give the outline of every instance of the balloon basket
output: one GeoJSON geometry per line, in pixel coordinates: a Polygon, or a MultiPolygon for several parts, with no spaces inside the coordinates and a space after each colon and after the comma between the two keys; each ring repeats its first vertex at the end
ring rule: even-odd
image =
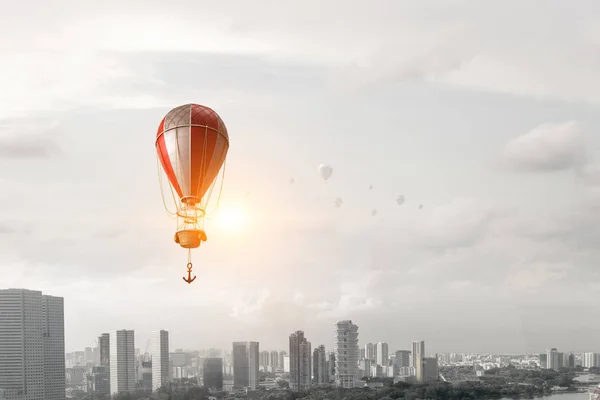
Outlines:
{"type": "Polygon", "coordinates": [[[207,240],[206,234],[203,230],[195,229],[185,229],[176,232],[174,238],[175,242],[179,244],[183,248],[189,249],[196,248],[200,247],[201,243],[207,240]]]}

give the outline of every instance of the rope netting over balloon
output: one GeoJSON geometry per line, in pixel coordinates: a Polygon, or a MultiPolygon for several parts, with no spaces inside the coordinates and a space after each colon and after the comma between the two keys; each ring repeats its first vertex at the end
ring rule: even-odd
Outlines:
{"type": "MultiPolygon", "coordinates": [[[[213,179],[201,199],[196,199],[192,202],[181,199],[173,186],[167,179],[168,192],[170,193],[170,201],[165,194],[165,190],[163,182],[166,177],[165,173],[161,168],[160,161],[157,157],[157,166],[161,196],[165,210],[171,219],[176,220],[176,230],[191,229],[197,229],[204,230],[204,220],[214,218],[219,208],[222,194],[226,168],[226,159],[223,163],[215,179],[213,179]],[[218,193],[215,202],[213,196],[216,189],[218,193]]],[[[201,159],[200,170],[196,179],[197,183],[196,188],[192,193],[199,193],[206,181],[205,176],[207,169],[207,153],[208,131],[214,129],[204,126],[204,141],[201,159]]],[[[181,153],[179,146],[179,132],[176,132],[176,140],[175,165],[179,172],[178,176],[185,176],[184,165],[180,157],[181,153]]],[[[189,177],[190,182],[194,181],[189,177]]]]}

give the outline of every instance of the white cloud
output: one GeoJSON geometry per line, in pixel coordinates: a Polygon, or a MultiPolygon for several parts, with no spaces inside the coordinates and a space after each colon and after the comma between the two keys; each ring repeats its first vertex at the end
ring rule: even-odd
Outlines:
{"type": "Polygon", "coordinates": [[[582,133],[575,120],[563,123],[555,124],[543,124],[511,140],[504,149],[503,157],[510,167],[522,170],[539,171],[552,171],[581,168],[587,161],[582,133]]]}

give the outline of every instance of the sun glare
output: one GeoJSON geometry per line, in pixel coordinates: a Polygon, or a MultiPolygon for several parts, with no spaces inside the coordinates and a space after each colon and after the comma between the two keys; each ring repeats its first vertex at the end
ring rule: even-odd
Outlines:
{"type": "Polygon", "coordinates": [[[215,223],[218,227],[221,230],[228,233],[237,233],[243,230],[247,226],[248,222],[248,218],[246,213],[240,209],[235,207],[224,207],[220,209],[215,217],[215,223]]]}

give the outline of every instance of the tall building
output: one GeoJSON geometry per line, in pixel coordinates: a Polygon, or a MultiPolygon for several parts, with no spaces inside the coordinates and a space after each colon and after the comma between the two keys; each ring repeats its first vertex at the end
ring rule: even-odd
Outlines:
{"type": "Polygon", "coordinates": [[[268,371],[269,363],[270,359],[270,355],[269,351],[260,351],[259,362],[259,367],[264,371],[268,371]]]}
{"type": "Polygon", "coordinates": [[[274,373],[277,369],[282,367],[279,366],[279,359],[278,352],[273,350],[273,351],[270,352],[270,365],[269,363],[270,368],[270,372],[274,373]]]}
{"type": "Polygon", "coordinates": [[[365,346],[365,358],[369,360],[375,360],[375,347],[373,343],[367,343],[365,346]]]}
{"type": "Polygon", "coordinates": [[[110,346],[110,389],[111,395],[122,393],[127,393],[135,391],[136,385],[136,365],[134,341],[134,330],[118,330],[110,332],[109,344],[110,346]]]}
{"type": "Polygon", "coordinates": [[[233,360],[233,364],[234,386],[238,387],[247,388],[254,390],[258,387],[259,373],[259,342],[234,342],[232,354],[233,360]]]}
{"type": "Polygon", "coordinates": [[[412,366],[415,370],[416,378],[418,382],[423,382],[424,374],[423,367],[424,369],[423,360],[425,357],[425,341],[414,341],[412,344],[412,366]]]}
{"type": "Polygon", "coordinates": [[[290,335],[289,340],[290,373],[290,380],[289,382],[291,391],[299,391],[309,389],[311,385],[311,344],[304,336],[304,331],[296,331],[290,335]]]}
{"type": "Polygon", "coordinates": [[[335,373],[336,365],[335,352],[329,352],[327,360],[327,368],[329,376],[328,379],[329,382],[335,380],[335,373]]]}
{"type": "Polygon", "coordinates": [[[286,351],[282,350],[283,351],[279,351],[278,356],[278,365],[280,369],[283,369],[284,367],[284,359],[287,354],[286,351]]]}
{"type": "Polygon", "coordinates": [[[428,382],[438,380],[439,373],[438,370],[438,360],[437,356],[435,357],[423,357],[423,381],[428,382]]]}
{"type": "Polygon", "coordinates": [[[556,348],[552,348],[546,351],[547,366],[547,369],[550,369],[558,371],[561,365],[560,362],[560,357],[558,352],[556,348]]]}
{"type": "Polygon", "coordinates": [[[401,368],[405,367],[409,367],[411,366],[410,361],[411,352],[407,350],[397,350],[395,354],[395,365],[396,365],[401,368]]]}
{"type": "Polygon", "coordinates": [[[95,395],[103,395],[108,396],[110,392],[110,386],[109,382],[108,369],[103,366],[96,366],[92,368],[91,372],[87,378],[87,384],[88,394],[91,394],[93,399],[95,395]]]}
{"type": "Polygon", "coordinates": [[[313,383],[319,386],[323,386],[329,382],[329,373],[327,369],[327,356],[324,345],[320,345],[320,346],[314,349],[313,356],[313,383]]]}
{"type": "Polygon", "coordinates": [[[359,355],[358,340],[358,326],[353,324],[351,320],[342,320],[335,323],[334,342],[334,347],[336,363],[335,376],[336,386],[344,388],[353,388],[358,378],[358,359],[359,355]]]}
{"type": "Polygon", "coordinates": [[[598,353],[588,352],[582,354],[582,367],[587,368],[596,367],[600,365],[598,361],[599,361],[600,358],[598,353]]]}
{"type": "Polygon", "coordinates": [[[107,333],[103,333],[98,339],[100,366],[105,367],[107,372],[109,372],[110,360],[110,335],[107,333]]]}
{"type": "Polygon", "coordinates": [[[153,361],[138,361],[138,377],[137,379],[139,383],[141,389],[146,390],[152,390],[153,380],[153,361]]]}
{"type": "Polygon", "coordinates": [[[6,398],[15,398],[21,400],[65,400],[65,363],[64,340],[64,298],[45,295],[40,291],[21,289],[0,289],[0,361],[0,390],[6,398]]]}
{"type": "Polygon", "coordinates": [[[206,358],[203,362],[203,378],[204,386],[210,390],[219,391],[223,391],[223,360],[220,358],[206,358]]]}
{"type": "Polygon", "coordinates": [[[387,343],[383,342],[378,342],[376,345],[376,363],[379,365],[384,366],[384,367],[388,365],[389,352],[388,345],[387,343]]]}
{"type": "Polygon", "coordinates": [[[169,358],[169,336],[168,331],[162,330],[152,332],[152,390],[155,391],[159,389],[170,381],[169,358]]]}

